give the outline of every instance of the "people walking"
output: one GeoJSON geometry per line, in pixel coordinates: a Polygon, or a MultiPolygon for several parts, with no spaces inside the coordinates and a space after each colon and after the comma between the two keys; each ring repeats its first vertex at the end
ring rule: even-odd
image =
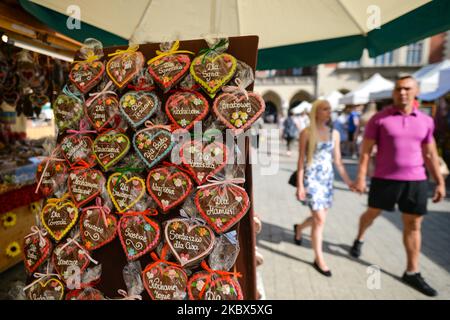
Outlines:
{"type": "Polygon", "coordinates": [[[299,129],[294,119],[292,111],[289,111],[288,116],[284,121],[283,124],[283,137],[286,141],[287,145],[287,150],[286,155],[289,156],[291,155],[291,147],[292,141],[293,141],[297,138],[299,133],[299,129]]]}
{"type": "Polygon", "coordinates": [[[364,139],[362,145],[357,178],[353,188],[362,194],[366,189],[366,176],[370,155],[373,147],[377,145],[377,152],[375,166],[375,171],[371,180],[368,202],[368,209],[360,217],[358,234],[349,253],[356,258],[360,256],[365,234],[369,227],[382,211],[394,211],[396,203],[402,213],[403,227],[403,242],[406,251],[407,263],[402,279],[406,283],[428,296],[436,296],[437,292],[424,279],[419,270],[419,259],[421,244],[421,226],[424,216],[427,212],[427,193],[428,189],[425,163],[437,183],[434,193],[433,202],[437,202],[445,198],[445,187],[444,180],[439,171],[438,155],[433,137],[434,124],[432,118],[415,108],[415,98],[418,93],[418,83],[410,75],[397,79],[393,93],[393,105],[385,108],[372,117],[366,126],[364,139]]]}
{"type": "Polygon", "coordinates": [[[318,100],[313,103],[310,115],[310,123],[309,127],[302,131],[300,135],[298,167],[297,182],[297,199],[308,205],[311,211],[311,216],[302,223],[294,225],[294,241],[297,245],[301,245],[302,239],[302,230],[308,227],[312,227],[311,232],[312,246],[315,255],[314,266],[317,271],[326,276],[331,276],[331,272],[324,259],[322,249],[322,238],[326,217],[329,209],[332,205],[334,172],[333,167],[333,161],[340,175],[346,184],[350,187],[352,183],[341,160],[340,145],[340,136],[338,131],[332,129],[329,125],[331,118],[331,107],[327,100],[318,100]]]}

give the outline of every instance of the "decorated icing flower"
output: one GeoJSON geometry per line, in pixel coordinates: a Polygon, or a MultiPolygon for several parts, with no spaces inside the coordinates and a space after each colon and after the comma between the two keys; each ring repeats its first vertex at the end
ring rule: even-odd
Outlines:
{"type": "Polygon", "coordinates": [[[145,138],[144,134],[140,133],[142,134],[139,134],[137,138],[138,138],[138,141],[145,140],[145,138]]]}
{"type": "Polygon", "coordinates": [[[198,231],[199,235],[201,236],[208,235],[209,232],[208,231],[206,228],[200,228],[198,231]]]}
{"type": "Polygon", "coordinates": [[[173,223],[172,226],[173,230],[177,230],[179,228],[180,224],[177,222],[173,223]]]}
{"type": "Polygon", "coordinates": [[[224,284],[226,285],[223,285],[222,289],[222,293],[226,295],[229,295],[230,293],[230,285],[228,284],[224,284]]]}
{"type": "Polygon", "coordinates": [[[196,147],[194,146],[190,146],[188,150],[190,153],[196,153],[198,151],[196,147]]]}
{"type": "Polygon", "coordinates": [[[172,269],[168,271],[167,276],[172,280],[177,277],[178,277],[178,273],[173,269],[172,269]]]}
{"type": "Polygon", "coordinates": [[[133,248],[129,248],[128,251],[128,255],[131,256],[132,256],[136,254],[136,252],[133,248]]]}
{"type": "Polygon", "coordinates": [[[239,116],[238,112],[234,112],[233,114],[232,112],[231,118],[236,120],[237,118],[238,120],[239,116]]]}
{"type": "Polygon", "coordinates": [[[153,177],[157,182],[159,180],[161,175],[159,174],[161,173],[156,172],[158,173],[154,173],[153,176],[153,177]]]}
{"type": "Polygon", "coordinates": [[[146,223],[144,226],[144,230],[148,231],[152,231],[153,229],[151,225],[146,223]]]}
{"type": "Polygon", "coordinates": [[[180,255],[180,259],[182,264],[186,264],[188,262],[189,258],[189,254],[185,253],[187,254],[181,253],[180,255]]]}
{"type": "Polygon", "coordinates": [[[243,120],[247,120],[248,118],[248,114],[244,112],[242,112],[240,116],[241,119],[243,120]]]}
{"type": "Polygon", "coordinates": [[[238,119],[237,119],[234,124],[237,128],[239,128],[243,125],[242,120],[238,119]]]}
{"type": "Polygon", "coordinates": [[[181,179],[177,178],[173,180],[175,186],[178,187],[182,186],[182,182],[181,179]]]}
{"type": "Polygon", "coordinates": [[[219,218],[217,219],[216,219],[215,223],[217,227],[221,227],[223,225],[221,219],[219,218]]]}
{"type": "Polygon", "coordinates": [[[125,139],[121,136],[120,135],[117,139],[117,142],[121,143],[125,141],[125,139]]]}
{"type": "Polygon", "coordinates": [[[196,97],[193,101],[193,104],[197,106],[202,104],[203,103],[201,99],[197,98],[196,97]]]}
{"type": "Polygon", "coordinates": [[[203,280],[199,280],[196,284],[196,289],[199,291],[201,291],[203,288],[205,284],[205,282],[203,280]]]}
{"type": "Polygon", "coordinates": [[[150,146],[151,144],[151,140],[146,140],[145,143],[146,146],[150,146]]]}
{"type": "Polygon", "coordinates": [[[180,125],[184,127],[187,126],[188,122],[186,119],[182,119],[181,121],[180,119],[180,125]]]}
{"type": "Polygon", "coordinates": [[[139,149],[143,149],[144,147],[144,143],[140,143],[138,146],[139,149]]]}

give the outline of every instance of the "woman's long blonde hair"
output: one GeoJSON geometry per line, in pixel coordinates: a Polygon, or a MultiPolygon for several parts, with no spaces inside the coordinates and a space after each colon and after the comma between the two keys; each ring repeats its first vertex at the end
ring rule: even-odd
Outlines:
{"type": "Polygon", "coordinates": [[[329,104],[329,101],[320,99],[313,102],[311,110],[309,116],[310,120],[309,129],[309,137],[308,141],[307,158],[307,165],[310,165],[312,161],[314,153],[315,152],[318,139],[317,126],[317,122],[316,115],[318,107],[322,104],[325,103],[329,104]]]}

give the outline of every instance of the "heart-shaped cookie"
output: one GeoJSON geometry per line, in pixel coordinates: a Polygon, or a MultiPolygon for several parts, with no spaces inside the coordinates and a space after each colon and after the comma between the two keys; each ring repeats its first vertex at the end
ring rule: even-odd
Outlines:
{"type": "Polygon", "coordinates": [[[71,197],[78,208],[82,206],[90,201],[102,192],[105,183],[105,179],[101,171],[94,169],[80,169],[78,170],[74,170],[69,173],[68,182],[68,190],[71,197]]]}
{"type": "Polygon", "coordinates": [[[67,165],[64,161],[44,160],[37,166],[36,177],[36,181],[40,181],[42,176],[42,180],[39,189],[45,197],[52,195],[54,192],[54,190],[66,181],[66,176],[68,169],[67,165]],[[49,161],[48,165],[45,164],[49,161]]]}
{"type": "Polygon", "coordinates": [[[106,69],[107,74],[117,87],[122,88],[130,81],[131,81],[134,76],[138,74],[143,67],[144,63],[144,57],[142,53],[138,51],[134,52],[129,51],[118,55],[116,55],[107,62],[106,69]]]}
{"type": "Polygon", "coordinates": [[[145,184],[144,180],[137,175],[133,175],[129,177],[125,174],[124,174],[118,172],[113,174],[109,177],[107,185],[107,189],[111,199],[118,211],[120,213],[124,212],[131,208],[144,196],[145,192],[145,184]]]}
{"type": "Polygon", "coordinates": [[[62,94],[56,98],[56,99],[53,105],[53,110],[56,124],[59,130],[61,131],[72,128],[76,128],[84,114],[82,103],[79,99],[62,94]]]}
{"type": "Polygon", "coordinates": [[[69,74],[69,78],[72,83],[78,88],[78,90],[84,94],[88,92],[101,81],[102,76],[105,70],[104,64],[100,61],[93,61],[89,62],[85,61],[80,61],[82,62],[77,62],[73,65],[69,74]]]}
{"type": "Polygon", "coordinates": [[[67,234],[76,222],[78,217],[78,210],[74,203],[70,201],[65,201],[59,202],[55,199],[56,201],[51,202],[47,203],[42,210],[40,215],[41,221],[44,227],[48,232],[53,239],[58,242],[67,234]]]}
{"type": "Polygon", "coordinates": [[[104,171],[108,171],[111,167],[123,158],[127,153],[130,147],[130,142],[128,136],[122,133],[112,131],[105,134],[98,135],[94,142],[93,147],[93,151],[97,161],[103,169],[104,171]]]}
{"type": "Polygon", "coordinates": [[[151,92],[137,91],[129,91],[122,96],[120,100],[120,111],[121,113],[132,127],[136,128],[142,124],[154,114],[159,108],[161,103],[158,97],[155,93],[151,92]]]}
{"type": "Polygon", "coordinates": [[[105,213],[106,225],[103,216],[102,209],[98,207],[89,207],[84,209],[83,210],[80,219],[80,231],[83,244],[86,249],[93,250],[100,248],[113,240],[117,234],[117,220],[114,215],[105,213]]]}
{"type": "Polygon", "coordinates": [[[188,70],[190,65],[190,59],[188,55],[182,54],[174,54],[170,55],[167,55],[160,58],[151,62],[148,67],[148,71],[155,81],[165,92],[169,90],[179,81],[181,80],[188,70]]]}
{"type": "Polygon", "coordinates": [[[38,233],[34,233],[29,236],[24,238],[23,250],[24,256],[24,264],[29,273],[32,274],[50,255],[52,247],[50,240],[46,237],[40,237],[38,233]]]}
{"type": "Polygon", "coordinates": [[[250,205],[249,197],[243,188],[229,184],[225,184],[223,185],[208,186],[197,191],[194,199],[196,207],[203,218],[216,232],[220,234],[225,232],[231,228],[235,224],[246,214],[250,205]]]}
{"type": "Polygon", "coordinates": [[[85,135],[74,134],[76,135],[67,136],[62,140],[61,145],[61,149],[62,153],[69,164],[71,166],[81,161],[85,162],[91,167],[95,165],[96,163],[95,157],[92,150],[93,143],[90,137],[85,135]]]}
{"type": "Polygon", "coordinates": [[[156,126],[154,127],[148,128],[141,130],[134,135],[133,140],[133,144],[135,149],[140,157],[148,167],[148,168],[152,168],[154,166],[169,154],[175,144],[175,142],[172,136],[171,132],[165,129],[156,126]]]}
{"type": "Polygon", "coordinates": [[[120,218],[118,231],[120,240],[128,260],[135,260],[155,248],[160,240],[160,228],[157,222],[156,222],[142,214],[136,215],[128,215],[126,214],[120,218]]]}
{"type": "Polygon", "coordinates": [[[238,281],[229,276],[222,276],[217,274],[206,272],[198,272],[191,277],[188,282],[188,294],[190,300],[243,300],[242,290],[238,281]]]}
{"type": "Polygon", "coordinates": [[[192,183],[188,175],[181,171],[180,170],[162,167],[151,170],[148,175],[146,183],[148,191],[150,195],[164,212],[165,212],[184,201],[192,189],[192,183]]]}
{"type": "Polygon", "coordinates": [[[148,265],[142,273],[143,284],[152,300],[184,300],[186,296],[187,276],[183,269],[172,265],[168,265],[160,261],[148,265]]]}
{"type": "Polygon", "coordinates": [[[48,279],[44,278],[40,281],[37,282],[27,290],[27,296],[29,300],[63,300],[64,294],[64,285],[57,277],[53,277],[48,279]]]}
{"type": "Polygon", "coordinates": [[[215,100],[213,106],[213,110],[219,120],[226,126],[231,129],[237,134],[244,132],[247,129],[261,116],[265,109],[265,103],[259,94],[248,92],[248,100],[245,95],[240,94],[224,93],[218,96],[215,100]]]}
{"type": "Polygon", "coordinates": [[[192,62],[190,68],[190,72],[196,82],[200,84],[203,89],[212,97],[221,89],[221,87],[231,80],[236,70],[237,61],[232,55],[225,53],[220,54],[210,54],[206,57],[203,55],[197,56],[192,62]]]}
{"type": "Polygon", "coordinates": [[[56,271],[61,277],[66,282],[79,271],[80,276],[88,266],[90,262],[89,258],[87,256],[88,252],[84,249],[82,249],[75,244],[76,243],[70,242],[72,243],[60,243],[55,249],[52,256],[52,261],[56,271]]]}
{"type": "Polygon", "coordinates": [[[207,226],[192,222],[186,219],[173,219],[166,222],[165,229],[165,240],[176,258],[182,266],[190,265],[194,265],[208,255],[213,248],[215,236],[212,230],[207,226]]]}
{"type": "Polygon", "coordinates": [[[203,120],[208,114],[209,110],[208,102],[201,93],[192,91],[181,91],[175,93],[168,98],[165,105],[166,113],[173,124],[178,128],[189,130],[194,126],[195,122],[203,120]]]}
{"type": "Polygon", "coordinates": [[[90,99],[86,102],[84,107],[86,115],[89,121],[94,128],[99,132],[115,127],[120,121],[119,108],[119,103],[115,95],[108,93],[98,97],[94,97],[90,99]]]}
{"type": "Polygon", "coordinates": [[[180,149],[180,157],[182,162],[187,168],[196,182],[200,185],[202,184],[210,177],[221,170],[226,164],[228,155],[227,148],[224,144],[217,142],[208,143],[204,145],[201,141],[196,140],[192,141],[189,141],[182,145],[180,149]]]}

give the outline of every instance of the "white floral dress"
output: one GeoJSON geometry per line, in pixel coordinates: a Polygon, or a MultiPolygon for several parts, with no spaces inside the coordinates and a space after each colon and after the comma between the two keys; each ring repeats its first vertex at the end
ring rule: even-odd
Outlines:
{"type": "Polygon", "coordinates": [[[318,142],[316,148],[311,164],[305,167],[304,185],[306,193],[306,204],[309,206],[311,210],[320,210],[330,208],[332,204],[333,196],[333,182],[334,178],[333,161],[333,154],[334,142],[331,140],[322,142],[318,142]]]}

